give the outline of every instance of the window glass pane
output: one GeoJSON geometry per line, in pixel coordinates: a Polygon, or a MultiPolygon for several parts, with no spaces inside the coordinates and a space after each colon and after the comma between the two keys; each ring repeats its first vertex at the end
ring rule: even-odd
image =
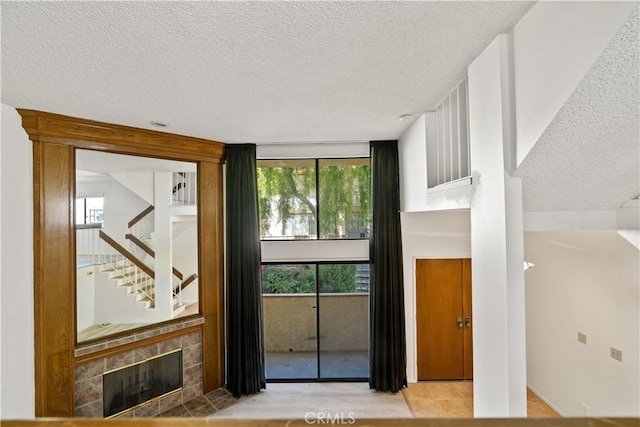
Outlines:
{"type": "Polygon", "coordinates": [[[319,159],[319,197],[320,239],[361,239],[369,237],[370,221],[370,167],[368,158],[359,158],[355,159],[319,159]]]}
{"type": "Polygon", "coordinates": [[[92,197],[90,198],[86,198],[86,224],[99,223],[103,223],[103,205],[104,197],[92,197]]]}
{"type": "Polygon", "coordinates": [[[315,264],[284,264],[282,265],[262,265],[262,290],[263,294],[288,294],[315,293],[315,264]]]}
{"type": "Polygon", "coordinates": [[[260,216],[260,230],[262,239],[303,239],[316,238],[316,189],[315,160],[309,159],[307,160],[258,160],[257,165],[259,206],[260,216]]]}
{"type": "Polygon", "coordinates": [[[319,318],[319,367],[320,377],[333,379],[344,378],[368,378],[369,374],[368,354],[369,336],[369,264],[319,264],[318,269],[318,280],[319,296],[318,300],[319,318]]]}
{"type": "Polygon", "coordinates": [[[320,264],[318,271],[318,282],[319,292],[324,293],[340,293],[369,292],[369,264],[320,264]]]}
{"type": "Polygon", "coordinates": [[[85,222],[85,199],[83,198],[79,198],[75,199],[75,223],[78,224],[84,224],[85,222]]]}
{"type": "Polygon", "coordinates": [[[291,264],[287,265],[262,265],[262,278],[266,379],[317,379],[317,325],[315,277],[316,268],[315,264],[291,264]]]}

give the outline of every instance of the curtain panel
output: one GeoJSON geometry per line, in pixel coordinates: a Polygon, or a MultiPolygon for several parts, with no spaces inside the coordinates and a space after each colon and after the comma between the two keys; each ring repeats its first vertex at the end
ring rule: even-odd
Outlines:
{"type": "Polygon", "coordinates": [[[265,388],[264,345],[262,318],[261,278],[260,271],[261,262],[256,167],[256,146],[252,144],[226,144],[226,199],[227,283],[226,306],[227,358],[227,387],[235,397],[256,393],[265,388]]]}
{"type": "Polygon", "coordinates": [[[406,368],[406,348],[402,256],[400,215],[398,141],[372,141],[370,145],[371,159],[372,200],[372,234],[370,242],[370,388],[380,391],[397,392],[407,385],[406,368]]]}

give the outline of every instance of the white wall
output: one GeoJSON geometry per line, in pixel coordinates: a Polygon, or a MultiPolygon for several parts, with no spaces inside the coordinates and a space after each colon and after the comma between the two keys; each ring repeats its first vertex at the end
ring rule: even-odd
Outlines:
{"type": "Polygon", "coordinates": [[[427,112],[418,117],[412,125],[403,133],[398,141],[400,180],[400,206],[401,212],[423,211],[426,207],[427,175],[427,139],[426,120],[427,112]]]}
{"type": "Polygon", "coordinates": [[[636,6],[638,2],[612,1],[596,2],[572,1],[570,2],[539,2],[514,26],[513,33],[517,134],[517,164],[520,164],[579,83],[620,26],[636,6]]]}
{"type": "Polygon", "coordinates": [[[79,302],[77,306],[77,315],[76,322],[78,331],[83,330],[95,324],[94,317],[95,319],[95,273],[96,267],[92,265],[76,269],[76,284],[77,288],[76,293],[76,300],[79,302]]]}
{"type": "MultiPolygon", "coordinates": [[[[184,279],[194,273],[198,273],[198,261],[197,244],[198,240],[197,233],[197,223],[194,216],[194,221],[173,222],[173,239],[173,266],[184,274],[184,279]]],[[[198,301],[198,279],[188,286],[182,293],[182,299],[183,303],[189,303],[198,301]]]]}
{"type": "Polygon", "coordinates": [[[33,288],[33,215],[32,192],[32,145],[21,126],[21,119],[15,109],[3,104],[1,108],[1,169],[1,241],[2,267],[0,280],[1,328],[1,381],[2,399],[0,403],[2,419],[18,419],[33,418],[35,414],[33,288]]]}
{"type": "Polygon", "coordinates": [[[407,378],[409,382],[417,382],[416,333],[415,278],[415,260],[423,258],[471,258],[469,211],[432,212],[401,213],[405,306],[405,320],[407,351],[407,378]]]}
{"type": "Polygon", "coordinates": [[[471,238],[473,318],[474,364],[474,416],[479,417],[526,417],[526,388],[524,299],[523,254],[523,230],[521,184],[519,180],[509,177],[505,170],[509,165],[512,141],[511,98],[509,91],[509,41],[507,35],[500,35],[473,62],[468,68],[470,151],[475,193],[471,202],[471,238]]]}
{"type": "Polygon", "coordinates": [[[343,260],[366,261],[369,259],[369,240],[292,240],[288,241],[261,241],[262,262],[315,261],[338,261],[343,260]]]}
{"type": "Polygon", "coordinates": [[[469,209],[474,190],[471,178],[464,179],[439,185],[428,189],[428,182],[436,182],[436,125],[434,112],[428,112],[422,114],[401,136],[398,142],[400,174],[400,196],[401,212],[420,212],[429,211],[469,209]],[[427,157],[427,152],[434,154],[427,157]]]}
{"type": "Polygon", "coordinates": [[[122,279],[118,280],[111,279],[111,276],[118,274],[113,272],[103,272],[99,265],[95,271],[95,284],[94,288],[95,298],[95,324],[108,323],[151,323],[159,321],[163,321],[171,319],[171,313],[162,318],[159,317],[155,310],[148,310],[145,304],[137,300],[143,296],[134,294],[127,293],[127,288],[119,285],[123,283],[122,279]]]}
{"type": "MultiPolygon", "coordinates": [[[[2,398],[2,365],[2,342],[0,336],[0,419],[2,419],[2,404],[1,406],[2,398]]],[[[0,148],[0,188],[2,181],[2,151],[0,148]]],[[[0,243],[0,279],[2,276],[2,246],[0,243]]],[[[2,305],[0,302],[0,332],[2,329],[2,305]]],[[[0,225],[2,224],[2,200],[0,197],[0,225]]],[[[0,242],[2,242],[2,226],[0,226],[0,238],[0,242]]],[[[1,302],[2,289],[0,285],[0,300],[1,302]]],[[[4,104],[3,107],[3,113],[4,111],[4,104]]],[[[2,121],[0,120],[0,126],[2,121]]],[[[1,280],[0,283],[1,286],[1,280]]]]}
{"type": "Polygon", "coordinates": [[[369,141],[345,141],[343,142],[326,142],[304,143],[297,144],[293,143],[267,144],[257,145],[256,150],[257,159],[285,159],[308,158],[330,158],[369,157],[369,141]]]}
{"type": "Polygon", "coordinates": [[[154,172],[154,189],[155,197],[154,204],[155,208],[154,213],[154,217],[155,225],[153,235],[153,241],[155,256],[155,310],[158,321],[172,317],[173,309],[173,283],[172,264],[173,260],[171,211],[172,189],[172,172],[154,172]]]}
{"type": "Polygon", "coordinates": [[[141,171],[139,172],[124,172],[110,173],[110,176],[151,205],[154,205],[154,179],[153,172],[147,171],[141,171]]]}
{"type": "Polygon", "coordinates": [[[93,195],[104,194],[104,220],[103,227],[105,232],[111,237],[124,246],[129,247],[126,243],[125,236],[129,231],[127,223],[148,206],[148,203],[139,196],[108,175],[105,175],[105,181],[92,182],[79,182],[76,189],[77,196],[93,195]]]}
{"type": "Polygon", "coordinates": [[[618,233],[637,248],[640,249],[640,199],[637,198],[626,203],[617,211],[616,220],[618,233]]]}
{"type": "Polygon", "coordinates": [[[640,360],[639,356],[640,336],[640,300],[639,253],[637,249],[612,230],[601,231],[529,232],[525,234],[525,256],[536,266],[526,272],[527,360],[528,382],[531,388],[567,416],[640,416],[640,360]],[[622,363],[610,358],[610,346],[623,351],[622,363]],[[587,346],[576,341],[578,331],[587,335],[587,346]]]}

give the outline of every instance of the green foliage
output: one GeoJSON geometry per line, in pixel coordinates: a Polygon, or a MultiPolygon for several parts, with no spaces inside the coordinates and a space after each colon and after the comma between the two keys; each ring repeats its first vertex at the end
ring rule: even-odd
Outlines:
{"type": "Polygon", "coordinates": [[[277,219],[281,219],[281,227],[280,235],[286,235],[286,219],[301,210],[305,210],[312,215],[315,221],[316,212],[315,207],[315,168],[302,166],[296,167],[281,166],[274,167],[258,167],[258,193],[260,216],[261,235],[266,235],[269,231],[272,218],[272,205],[278,214],[277,219]]]}
{"type": "Polygon", "coordinates": [[[262,273],[262,285],[263,293],[275,293],[279,294],[302,293],[311,293],[315,292],[315,270],[306,265],[297,265],[295,266],[269,266],[265,267],[262,273]]]}
{"type": "Polygon", "coordinates": [[[354,237],[363,237],[358,235],[352,236],[352,234],[368,227],[370,200],[370,169],[368,165],[333,165],[320,168],[320,238],[337,238],[345,236],[354,237]]]}
{"type": "Polygon", "coordinates": [[[328,265],[319,265],[319,291],[322,293],[348,293],[356,291],[356,265],[352,264],[328,264],[328,265]]]}
{"type": "MultiPolygon", "coordinates": [[[[277,266],[265,266],[262,273],[262,293],[290,294],[301,293],[315,293],[315,265],[277,265],[277,266]]],[[[344,293],[355,292],[357,287],[356,280],[356,265],[352,264],[328,264],[319,266],[318,271],[319,276],[318,280],[319,290],[322,293],[344,293]]]]}
{"type": "MultiPolygon", "coordinates": [[[[342,164],[338,161],[337,164],[319,167],[319,187],[320,207],[319,220],[321,238],[366,237],[369,224],[370,211],[370,168],[368,164],[342,164]]],[[[303,213],[310,214],[316,223],[316,180],[315,168],[304,161],[283,162],[275,166],[270,161],[263,166],[258,165],[258,189],[261,235],[269,234],[272,221],[279,221],[281,228],[279,235],[286,236],[287,219],[296,214],[303,213]]]]}

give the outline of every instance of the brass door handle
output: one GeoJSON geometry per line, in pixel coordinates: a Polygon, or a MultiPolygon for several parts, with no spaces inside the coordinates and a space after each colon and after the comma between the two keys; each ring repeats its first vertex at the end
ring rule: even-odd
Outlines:
{"type": "Polygon", "coordinates": [[[457,317],[456,320],[456,327],[459,329],[461,329],[463,325],[463,321],[462,317],[457,317]]]}
{"type": "Polygon", "coordinates": [[[465,328],[469,328],[471,324],[471,322],[470,317],[465,317],[464,320],[464,324],[465,328]]]}

